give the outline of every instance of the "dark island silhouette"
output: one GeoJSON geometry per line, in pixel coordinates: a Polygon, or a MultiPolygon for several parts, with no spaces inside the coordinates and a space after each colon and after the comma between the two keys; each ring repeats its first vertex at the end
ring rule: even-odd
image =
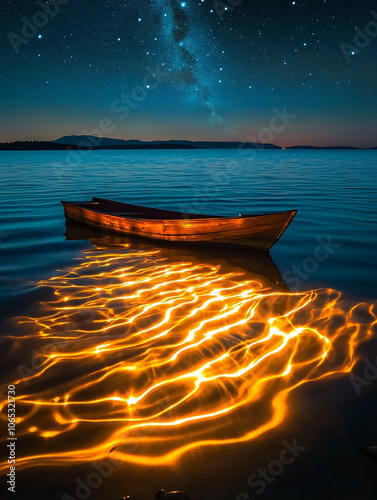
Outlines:
{"type": "Polygon", "coordinates": [[[69,149],[80,150],[85,150],[89,149],[89,148],[73,144],[63,143],[58,142],[38,141],[16,141],[8,143],[0,143],[0,150],[5,151],[10,151],[14,150],[19,151],[42,150],[65,150],[69,149]]]}
{"type": "Polygon", "coordinates": [[[330,146],[322,147],[318,146],[302,145],[283,147],[267,143],[254,143],[248,142],[242,143],[234,141],[188,141],[184,140],[152,141],[128,140],[99,137],[88,135],[72,135],[62,137],[52,141],[17,141],[5,143],[0,143],[0,151],[8,151],[15,150],[19,151],[42,150],[109,150],[118,149],[138,150],[145,149],[149,150],[156,149],[229,149],[243,149],[302,150],[346,150],[377,149],[377,147],[371,148],[360,148],[348,146],[330,146]]]}
{"type": "Polygon", "coordinates": [[[179,146],[185,146],[191,149],[349,149],[353,150],[364,149],[377,149],[377,148],[360,148],[348,146],[329,146],[325,147],[305,145],[300,145],[287,147],[283,147],[269,143],[262,143],[231,141],[199,141],[179,140],[157,141],[143,141],[132,139],[131,140],[117,139],[105,137],[99,137],[91,135],[71,135],[69,136],[64,136],[54,141],[60,143],[65,142],[71,144],[89,147],[96,149],[161,149],[179,148],[179,146]]]}
{"type": "Polygon", "coordinates": [[[15,141],[8,143],[0,143],[0,151],[29,151],[33,150],[37,151],[46,150],[92,150],[115,149],[196,149],[194,145],[187,144],[173,143],[146,144],[142,143],[138,144],[114,145],[116,144],[96,146],[90,144],[86,145],[88,141],[84,144],[77,144],[64,141],[15,141]]]}

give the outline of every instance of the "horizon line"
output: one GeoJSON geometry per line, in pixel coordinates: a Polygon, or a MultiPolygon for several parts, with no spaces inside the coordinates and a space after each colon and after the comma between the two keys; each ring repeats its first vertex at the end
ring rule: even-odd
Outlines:
{"type": "MultiPolygon", "coordinates": [[[[72,134],[53,139],[15,139],[4,142],[0,142],[0,144],[24,143],[31,142],[52,143],[56,143],[72,145],[78,145],[78,144],[60,141],[66,137],[72,137],[81,138],[89,143],[91,137],[100,141],[106,140],[121,141],[127,143],[134,142],[138,142],[142,144],[165,143],[172,143],[176,144],[189,143],[203,143],[224,144],[229,143],[243,145],[255,145],[264,146],[273,146],[273,148],[265,148],[268,149],[272,149],[276,148],[281,149],[303,148],[334,149],[353,149],[366,150],[377,149],[377,146],[370,146],[332,145],[321,146],[316,144],[296,144],[280,146],[280,144],[234,140],[220,140],[173,139],[153,139],[149,140],[137,139],[127,139],[104,136],[100,136],[81,134],[72,134]]],[[[90,149],[101,149],[101,144],[92,143],[92,144],[81,146],[90,149]]],[[[113,145],[114,149],[117,145],[113,145]]],[[[105,148],[110,146],[102,146],[105,148]]]]}

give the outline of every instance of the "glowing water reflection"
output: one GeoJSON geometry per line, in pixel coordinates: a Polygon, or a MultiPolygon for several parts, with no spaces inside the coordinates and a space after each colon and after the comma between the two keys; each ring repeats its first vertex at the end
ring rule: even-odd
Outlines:
{"type": "Polygon", "coordinates": [[[250,440],[279,425],[287,414],[287,397],[292,390],[303,383],[350,371],[356,362],[355,347],[370,336],[377,319],[373,307],[367,304],[346,307],[339,293],[331,290],[314,290],[299,294],[280,290],[249,273],[197,259],[171,261],[158,250],[135,250],[126,246],[116,249],[96,249],[88,252],[67,274],[55,276],[39,285],[53,290],[55,298],[41,305],[42,311],[33,317],[20,319],[21,337],[13,338],[12,357],[19,359],[20,352],[30,349],[38,358],[38,363],[20,365],[17,372],[17,435],[32,452],[18,457],[18,466],[65,464],[103,458],[111,454],[118,459],[150,465],[171,463],[190,449],[212,445],[222,445],[250,440]]]}

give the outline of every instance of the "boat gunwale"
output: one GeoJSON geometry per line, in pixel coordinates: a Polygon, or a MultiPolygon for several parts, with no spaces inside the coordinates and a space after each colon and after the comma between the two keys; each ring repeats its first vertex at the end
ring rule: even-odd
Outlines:
{"type": "MultiPolygon", "coordinates": [[[[62,201],[63,207],[66,204],[85,210],[121,219],[129,219],[143,221],[151,221],[149,222],[157,221],[161,222],[170,221],[184,222],[188,221],[192,222],[207,221],[238,221],[244,219],[251,219],[261,217],[267,217],[290,214],[288,221],[284,224],[282,232],[279,237],[282,235],[294,217],[297,213],[297,209],[289,210],[282,212],[276,212],[265,214],[246,215],[234,216],[209,216],[198,214],[181,213],[184,215],[191,216],[186,218],[182,217],[183,218],[152,218],[140,217],[129,215],[121,215],[121,213],[109,212],[101,210],[97,210],[91,207],[80,206],[86,203],[95,203],[93,202],[72,202],[62,201]]],[[[133,205],[136,208],[154,210],[153,208],[133,205]]],[[[169,210],[161,209],[167,212],[170,212],[169,210]]],[[[178,212],[170,211],[174,214],[178,212]]]]}

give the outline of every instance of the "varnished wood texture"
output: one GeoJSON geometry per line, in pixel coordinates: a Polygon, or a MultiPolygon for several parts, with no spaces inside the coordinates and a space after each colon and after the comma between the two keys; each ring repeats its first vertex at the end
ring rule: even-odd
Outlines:
{"type": "Polygon", "coordinates": [[[235,217],[221,217],[168,211],[121,203],[94,197],[91,202],[62,202],[67,219],[109,231],[134,235],[145,238],[178,242],[197,243],[213,243],[239,245],[268,250],[274,245],[286,229],[296,214],[296,210],[279,213],[263,215],[246,215],[235,217]]]}

